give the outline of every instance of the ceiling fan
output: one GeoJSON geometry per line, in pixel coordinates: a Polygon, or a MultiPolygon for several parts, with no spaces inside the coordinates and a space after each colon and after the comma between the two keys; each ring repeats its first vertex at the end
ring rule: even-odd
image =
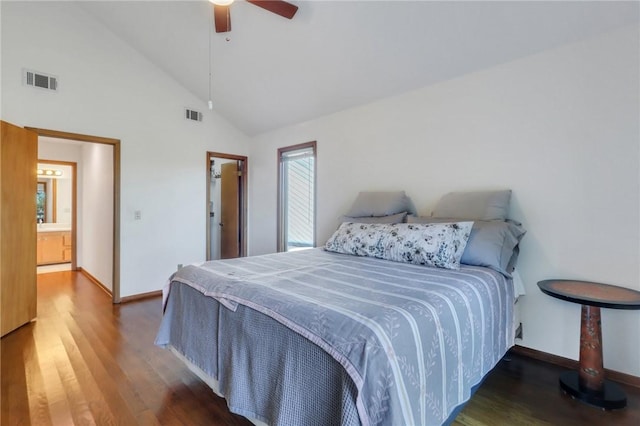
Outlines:
{"type": "MultiPolygon", "coordinates": [[[[231,30],[230,11],[230,6],[234,0],[209,0],[214,5],[214,15],[215,29],[217,33],[223,33],[231,30]]],[[[285,1],[275,0],[246,0],[247,2],[260,7],[288,19],[292,19],[299,7],[285,1]]]]}

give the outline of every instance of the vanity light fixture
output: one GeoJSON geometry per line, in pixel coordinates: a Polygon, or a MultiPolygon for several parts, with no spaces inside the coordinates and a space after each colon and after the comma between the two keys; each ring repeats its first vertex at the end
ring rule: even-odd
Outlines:
{"type": "Polygon", "coordinates": [[[39,176],[54,177],[60,177],[64,174],[61,170],[49,169],[38,169],[37,171],[37,175],[39,176]]]}

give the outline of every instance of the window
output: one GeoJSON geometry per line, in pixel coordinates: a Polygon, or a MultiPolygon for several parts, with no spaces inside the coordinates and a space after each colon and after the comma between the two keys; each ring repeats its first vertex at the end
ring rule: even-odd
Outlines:
{"type": "Polygon", "coordinates": [[[278,152],[278,251],[289,251],[315,247],[315,205],[316,141],[288,147],[280,148],[278,152]]]}
{"type": "Polygon", "coordinates": [[[42,181],[37,181],[36,204],[36,220],[38,224],[46,222],[47,208],[46,210],[47,196],[46,198],[47,193],[46,188],[48,182],[42,181]]]}

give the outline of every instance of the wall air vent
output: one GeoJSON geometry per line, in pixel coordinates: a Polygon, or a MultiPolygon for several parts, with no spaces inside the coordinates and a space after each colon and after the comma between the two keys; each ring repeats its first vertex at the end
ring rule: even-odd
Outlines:
{"type": "Polygon", "coordinates": [[[31,70],[23,69],[23,84],[29,86],[37,88],[54,91],[58,91],[58,77],[51,75],[31,70]]]}
{"type": "Polygon", "coordinates": [[[203,115],[201,112],[187,108],[185,110],[185,118],[189,120],[196,121],[200,121],[200,123],[203,119],[203,115]]]}

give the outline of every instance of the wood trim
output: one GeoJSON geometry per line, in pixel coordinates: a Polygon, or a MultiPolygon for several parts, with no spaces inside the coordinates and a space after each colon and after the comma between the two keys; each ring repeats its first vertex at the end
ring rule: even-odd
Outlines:
{"type": "Polygon", "coordinates": [[[57,223],[57,192],[58,183],[57,179],[53,179],[52,182],[52,207],[55,206],[56,208],[52,208],[52,223],[57,223]]]}
{"type": "Polygon", "coordinates": [[[242,184],[242,203],[241,210],[242,214],[240,228],[242,233],[241,240],[241,257],[245,257],[248,256],[247,243],[248,245],[248,176],[249,172],[248,163],[248,158],[244,157],[242,161],[243,166],[241,170],[242,176],[241,182],[242,184]]]}
{"type": "Polygon", "coordinates": [[[247,249],[248,240],[247,236],[248,224],[248,157],[241,155],[231,154],[209,151],[207,151],[206,164],[207,175],[206,176],[206,204],[205,208],[206,212],[206,259],[211,260],[211,231],[209,211],[211,186],[210,173],[210,165],[211,157],[240,161],[242,161],[241,178],[241,206],[240,229],[241,233],[240,256],[245,258],[248,254],[247,249]]]}
{"type": "Polygon", "coordinates": [[[207,154],[208,155],[207,160],[211,157],[221,158],[233,160],[237,160],[246,161],[248,157],[241,155],[231,154],[216,152],[208,151],[207,154]]]}
{"type": "Polygon", "coordinates": [[[120,143],[119,139],[108,138],[104,137],[59,131],[55,130],[38,128],[25,126],[25,129],[30,130],[36,132],[39,136],[43,136],[61,139],[67,139],[77,141],[115,145],[120,143]]]}
{"type": "Polygon", "coordinates": [[[123,297],[122,296],[120,303],[127,303],[131,302],[138,301],[145,299],[160,297],[162,296],[162,290],[159,290],[150,292],[123,297]]]}
{"type": "Polygon", "coordinates": [[[39,186],[40,184],[44,185],[45,198],[44,209],[44,218],[46,222],[47,212],[47,204],[46,200],[48,199],[49,195],[47,192],[47,182],[45,181],[38,180],[37,183],[39,186]]]}
{"type": "Polygon", "coordinates": [[[113,257],[112,279],[113,281],[112,300],[113,303],[120,303],[120,226],[121,222],[120,217],[121,167],[120,169],[121,157],[120,139],[118,139],[53,130],[31,127],[24,128],[36,132],[39,136],[43,136],[61,139],[65,139],[83,142],[107,144],[113,146],[113,167],[114,171],[113,180],[113,257]]]}
{"type": "Polygon", "coordinates": [[[38,163],[43,163],[55,165],[68,166],[76,166],[77,162],[64,161],[60,160],[51,160],[42,158],[38,158],[38,163]]]}
{"type": "Polygon", "coordinates": [[[317,221],[317,141],[311,141],[294,145],[278,148],[277,153],[277,249],[278,252],[285,251],[283,246],[284,242],[282,240],[283,223],[284,219],[282,215],[281,203],[282,203],[281,159],[282,153],[307,148],[312,148],[314,156],[314,237],[313,246],[316,247],[317,237],[317,228],[316,230],[317,221]]]}
{"type": "Polygon", "coordinates": [[[113,144],[113,260],[112,264],[113,296],[113,303],[121,303],[120,292],[120,229],[121,223],[120,212],[121,176],[121,151],[120,140],[113,144]]]}
{"type": "Polygon", "coordinates": [[[91,274],[81,267],[77,267],[77,271],[81,273],[90,281],[97,286],[102,290],[111,296],[112,296],[112,292],[102,283],[95,277],[91,274]]]}
{"type": "MultiPolygon", "coordinates": [[[[544,362],[556,365],[573,370],[577,370],[579,365],[578,361],[544,352],[529,348],[517,345],[515,345],[510,349],[515,353],[544,362]]],[[[640,377],[635,376],[605,368],[605,374],[607,378],[613,381],[621,383],[638,388],[640,388],[640,377]]]]}
{"type": "Polygon", "coordinates": [[[211,195],[211,157],[207,151],[206,164],[206,182],[205,186],[206,190],[205,217],[206,238],[205,255],[206,261],[211,260],[211,219],[210,215],[211,195]]]}

